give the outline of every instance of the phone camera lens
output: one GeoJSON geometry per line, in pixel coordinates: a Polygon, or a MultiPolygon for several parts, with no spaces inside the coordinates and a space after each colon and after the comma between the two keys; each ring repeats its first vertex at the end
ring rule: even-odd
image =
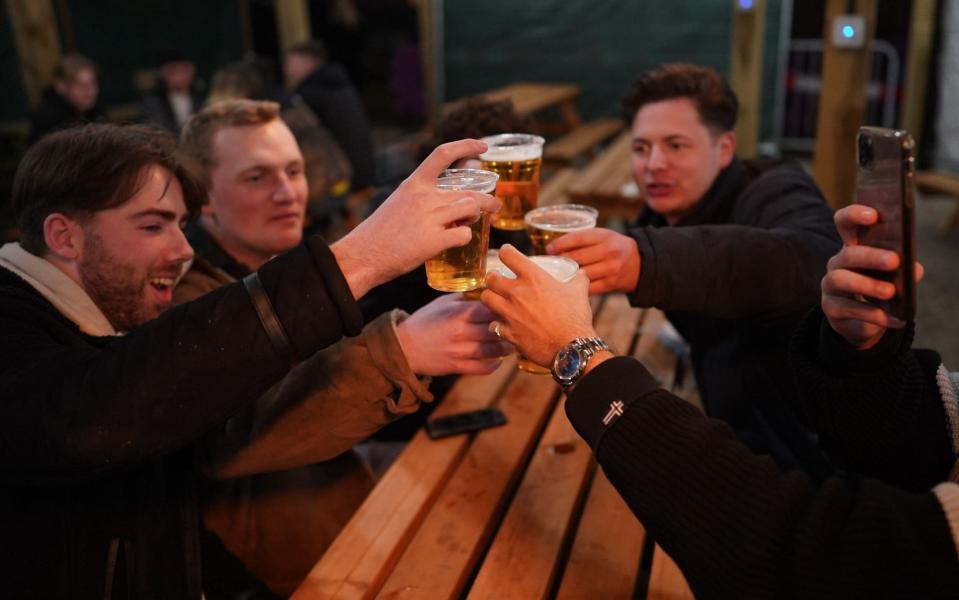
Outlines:
{"type": "Polygon", "coordinates": [[[860,135],[858,142],[858,157],[860,166],[866,168],[871,166],[874,159],[873,144],[873,140],[866,136],[860,135]]]}

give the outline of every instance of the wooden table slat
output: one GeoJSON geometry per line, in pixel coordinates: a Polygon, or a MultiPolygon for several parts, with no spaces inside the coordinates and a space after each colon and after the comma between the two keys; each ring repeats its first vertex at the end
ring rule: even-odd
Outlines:
{"type": "MultiPolygon", "coordinates": [[[[414,437],[357,511],[298,589],[293,598],[299,600],[314,598],[363,598],[378,590],[423,519],[439,491],[469,446],[470,436],[456,436],[433,441],[421,430],[414,437]]],[[[503,386],[516,374],[516,358],[511,355],[495,373],[487,376],[465,376],[460,379],[433,414],[437,416],[486,407],[493,404],[503,386]]]]}
{"type": "Polygon", "coordinates": [[[378,596],[384,598],[396,597],[434,599],[457,597],[461,593],[486,544],[494,532],[507,500],[521,476],[527,460],[554,407],[558,389],[550,377],[520,372],[515,376],[498,405],[508,419],[508,425],[479,432],[384,585],[378,596]]]}
{"type": "Polygon", "coordinates": [[[637,582],[645,537],[645,530],[601,470],[597,469],[583,514],[557,595],[555,600],[578,600],[586,598],[631,598],[637,582]]]}
{"type": "MultiPolygon", "coordinates": [[[[570,528],[574,522],[594,466],[589,448],[570,425],[562,401],[557,407],[480,570],[469,595],[470,599],[515,598],[540,598],[545,596],[553,584],[566,541],[573,534],[570,528]]],[[[596,325],[597,332],[615,346],[628,348],[636,330],[641,311],[630,307],[625,296],[619,294],[608,297],[598,314],[596,325]]]]}

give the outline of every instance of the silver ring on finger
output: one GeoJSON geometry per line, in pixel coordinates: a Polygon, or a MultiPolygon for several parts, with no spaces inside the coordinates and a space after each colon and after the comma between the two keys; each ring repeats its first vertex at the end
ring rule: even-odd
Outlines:
{"type": "Polygon", "coordinates": [[[501,327],[501,323],[498,321],[494,321],[492,324],[491,331],[496,338],[502,340],[501,327]]]}

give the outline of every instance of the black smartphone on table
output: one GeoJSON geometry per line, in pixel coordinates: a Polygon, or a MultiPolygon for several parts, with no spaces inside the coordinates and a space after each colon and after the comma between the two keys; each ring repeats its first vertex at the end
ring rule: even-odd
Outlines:
{"type": "Polygon", "coordinates": [[[426,423],[426,431],[430,438],[434,439],[475,431],[506,424],[506,417],[498,408],[486,408],[477,410],[464,412],[435,418],[426,423]]]}
{"type": "Polygon", "coordinates": [[[868,299],[889,314],[907,322],[914,319],[916,308],[916,295],[914,271],[915,252],[914,187],[915,157],[915,142],[907,131],[873,127],[860,127],[857,140],[857,172],[856,203],[874,208],[878,214],[877,224],[859,229],[859,244],[894,251],[900,256],[900,265],[895,271],[863,271],[868,276],[893,283],[896,290],[895,296],[888,300],[868,299]]]}

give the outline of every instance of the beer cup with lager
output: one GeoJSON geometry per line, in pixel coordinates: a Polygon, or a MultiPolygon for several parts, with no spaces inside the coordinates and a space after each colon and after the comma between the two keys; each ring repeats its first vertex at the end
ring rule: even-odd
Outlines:
{"type": "Polygon", "coordinates": [[[533,253],[537,255],[547,255],[546,247],[554,240],[570,232],[592,228],[596,226],[598,211],[592,207],[576,204],[563,204],[537,208],[525,214],[525,221],[532,245],[533,253]]]}
{"type": "Polygon", "coordinates": [[[502,202],[502,209],[493,216],[492,227],[503,230],[521,230],[525,228],[524,215],[529,211],[536,208],[540,177],[544,139],[538,136],[523,134],[501,134],[481,139],[489,145],[487,151],[480,155],[483,168],[499,174],[499,180],[496,186],[496,197],[502,202]]]}
{"type": "MultiPolygon", "coordinates": [[[[487,254],[485,269],[486,274],[493,271],[498,272],[505,267],[499,257],[499,251],[496,249],[490,249],[487,254]]],[[[464,300],[469,300],[473,301],[480,300],[481,295],[485,289],[485,277],[482,285],[472,290],[463,293],[464,300]]]]}
{"type": "MultiPolygon", "coordinates": [[[[565,283],[573,278],[579,269],[579,265],[573,260],[565,257],[540,255],[529,257],[536,265],[546,271],[557,280],[565,283]]],[[[518,367],[522,370],[536,374],[549,374],[550,370],[540,366],[520,354],[518,354],[518,367]]],[[[497,269],[498,274],[515,279],[515,274],[504,265],[497,269]]]]}
{"type": "MultiPolygon", "coordinates": [[[[429,286],[437,290],[447,292],[463,292],[481,287],[485,279],[487,254],[489,243],[490,214],[484,211],[476,221],[470,225],[472,237],[466,245],[447,249],[426,262],[427,281],[429,286]]],[[[490,193],[494,191],[498,177],[495,173],[477,169],[450,169],[443,172],[438,178],[437,185],[440,190],[471,191],[490,193]]],[[[402,231],[395,234],[402,235],[402,231]]]]}

